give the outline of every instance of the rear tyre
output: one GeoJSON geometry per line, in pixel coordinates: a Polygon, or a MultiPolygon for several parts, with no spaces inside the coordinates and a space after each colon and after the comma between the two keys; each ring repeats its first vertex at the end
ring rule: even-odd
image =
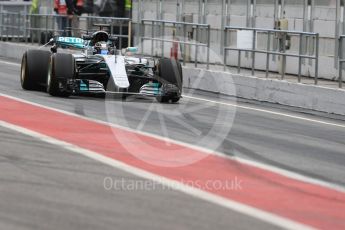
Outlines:
{"type": "Polygon", "coordinates": [[[26,90],[37,90],[42,89],[42,86],[46,83],[46,79],[48,72],[49,66],[49,62],[51,54],[49,51],[41,50],[27,50],[23,55],[21,65],[21,72],[20,79],[22,88],[26,90]]]}
{"type": "Polygon", "coordinates": [[[177,103],[180,99],[180,97],[175,97],[177,98],[173,98],[171,99],[172,103],[177,103]]]}
{"type": "Polygon", "coordinates": [[[159,60],[158,69],[159,80],[163,84],[172,84],[176,86],[179,90],[181,92],[177,95],[165,96],[160,96],[156,97],[156,100],[161,103],[166,103],[170,102],[175,103],[179,101],[181,96],[180,94],[182,91],[182,83],[183,79],[182,72],[182,67],[179,61],[172,59],[167,58],[163,58],[159,60]]]}
{"type": "Polygon", "coordinates": [[[178,60],[166,58],[163,58],[159,60],[158,70],[159,76],[160,77],[162,81],[166,81],[168,83],[173,84],[177,86],[181,89],[182,87],[182,68],[181,64],[178,60]]]}
{"type": "Polygon", "coordinates": [[[165,96],[157,96],[156,99],[159,103],[168,103],[169,101],[169,97],[165,96]]]}
{"type": "Polygon", "coordinates": [[[160,96],[156,97],[156,100],[161,103],[169,103],[169,102],[173,103],[177,103],[180,99],[180,97],[173,97],[163,96],[160,96]]]}
{"type": "Polygon", "coordinates": [[[48,74],[47,81],[47,91],[50,95],[54,96],[63,97],[67,97],[72,94],[68,88],[67,81],[74,78],[76,71],[75,62],[74,58],[72,54],[56,53],[51,56],[48,74]]]}

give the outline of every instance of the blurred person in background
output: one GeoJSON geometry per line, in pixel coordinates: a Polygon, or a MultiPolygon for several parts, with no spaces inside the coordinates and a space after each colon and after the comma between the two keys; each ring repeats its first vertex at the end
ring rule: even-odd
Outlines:
{"type": "Polygon", "coordinates": [[[74,6],[73,12],[74,14],[80,16],[83,12],[84,14],[84,0],[73,0],[73,8],[74,6]]]}
{"type": "Polygon", "coordinates": [[[128,18],[132,18],[132,0],[125,0],[125,17],[128,18]]]}
{"type": "Polygon", "coordinates": [[[81,32],[79,26],[79,16],[81,16],[84,12],[84,0],[73,0],[73,7],[72,16],[73,14],[71,21],[71,25],[74,38],[75,37],[79,37],[81,36],[81,32]]]}
{"type": "MultiPolygon", "coordinates": [[[[132,14],[132,0],[95,0],[94,4],[95,6],[95,13],[100,16],[105,17],[127,18],[131,18],[132,14]]],[[[128,35],[129,29],[130,29],[129,24],[122,26],[122,32],[120,32],[121,30],[119,25],[114,25],[112,29],[114,34],[128,35]]],[[[128,39],[126,38],[119,38],[122,40],[121,43],[121,47],[119,47],[120,43],[119,40],[115,43],[117,47],[122,48],[130,46],[132,44],[128,44],[128,39]]]]}
{"type": "Polygon", "coordinates": [[[47,0],[32,0],[31,2],[31,6],[29,12],[29,16],[30,28],[33,28],[29,31],[30,33],[30,37],[31,41],[36,42],[40,42],[42,45],[47,43],[54,35],[52,30],[50,29],[54,29],[54,24],[52,24],[53,20],[47,19],[46,17],[42,17],[42,14],[52,14],[52,7],[53,1],[47,0]],[[45,31],[40,29],[47,27],[49,29],[45,31]]]}
{"type": "Polygon", "coordinates": [[[38,14],[39,12],[39,0],[32,0],[31,6],[30,9],[30,14],[38,14]]]}
{"type": "Polygon", "coordinates": [[[132,0],[95,0],[94,4],[95,12],[98,15],[104,17],[110,17],[127,18],[131,18],[132,4],[132,0]]]}
{"type": "Polygon", "coordinates": [[[38,0],[32,0],[30,10],[29,12],[31,16],[30,17],[30,27],[34,29],[30,31],[31,35],[30,36],[33,42],[38,42],[39,34],[38,36],[38,31],[34,30],[40,28],[40,18],[36,15],[39,14],[40,1],[38,0]]]}
{"type": "Polygon", "coordinates": [[[58,33],[64,36],[71,36],[71,30],[73,15],[74,15],[76,10],[74,6],[74,0],[54,0],[54,10],[57,15],[60,15],[57,17],[58,33]]]}
{"type": "Polygon", "coordinates": [[[83,8],[83,12],[84,14],[88,14],[89,16],[93,15],[94,11],[94,0],[84,0],[83,8]]]}
{"type": "Polygon", "coordinates": [[[105,17],[115,17],[117,9],[117,7],[116,0],[95,0],[94,4],[95,6],[95,12],[98,16],[105,17]]]}

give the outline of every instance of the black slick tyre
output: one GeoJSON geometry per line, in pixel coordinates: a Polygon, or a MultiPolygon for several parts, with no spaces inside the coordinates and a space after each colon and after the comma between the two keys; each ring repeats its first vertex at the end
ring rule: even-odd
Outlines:
{"type": "Polygon", "coordinates": [[[20,80],[22,88],[26,90],[38,90],[44,88],[41,86],[45,85],[49,67],[49,63],[51,54],[49,51],[41,50],[27,50],[23,55],[21,65],[21,69],[20,80]]]}
{"type": "MultiPolygon", "coordinates": [[[[172,59],[167,58],[163,58],[159,60],[158,69],[159,81],[163,84],[172,84],[176,86],[179,90],[181,93],[182,91],[182,83],[183,79],[182,72],[182,67],[179,61],[172,59]]],[[[166,103],[170,102],[175,103],[179,101],[180,99],[180,95],[174,95],[172,96],[160,96],[156,97],[156,100],[161,103],[166,103]]]]}
{"type": "Polygon", "coordinates": [[[67,97],[71,95],[67,85],[67,81],[74,78],[76,70],[74,58],[72,54],[56,53],[51,56],[48,74],[47,79],[47,91],[50,95],[60,97],[67,97]]]}

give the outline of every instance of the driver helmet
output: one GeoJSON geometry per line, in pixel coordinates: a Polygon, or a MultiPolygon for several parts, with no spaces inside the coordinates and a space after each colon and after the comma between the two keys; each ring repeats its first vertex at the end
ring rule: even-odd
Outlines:
{"type": "Polygon", "coordinates": [[[95,48],[95,52],[96,54],[107,55],[109,54],[109,47],[107,43],[108,42],[100,41],[102,42],[97,42],[94,47],[95,48]]]}

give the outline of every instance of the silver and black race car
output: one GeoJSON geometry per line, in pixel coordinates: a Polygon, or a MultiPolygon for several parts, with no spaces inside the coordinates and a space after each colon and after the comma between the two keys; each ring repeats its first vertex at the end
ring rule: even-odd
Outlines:
{"type": "Polygon", "coordinates": [[[71,95],[96,94],[106,94],[121,95],[122,99],[132,94],[136,94],[155,97],[160,102],[179,102],[182,92],[182,71],[181,64],[177,60],[166,58],[156,59],[144,57],[135,54],[138,48],[130,47],[124,50],[117,50],[115,43],[118,38],[103,31],[99,31],[89,35],[83,35],[82,38],[70,37],[54,37],[50,42],[52,46],[51,51],[43,50],[28,50],[23,55],[21,67],[21,77],[20,77],[22,88],[26,90],[37,90],[41,89],[46,90],[51,96],[67,97],[71,95]],[[67,48],[81,49],[81,52],[75,53],[56,52],[60,47],[67,48]]]}

